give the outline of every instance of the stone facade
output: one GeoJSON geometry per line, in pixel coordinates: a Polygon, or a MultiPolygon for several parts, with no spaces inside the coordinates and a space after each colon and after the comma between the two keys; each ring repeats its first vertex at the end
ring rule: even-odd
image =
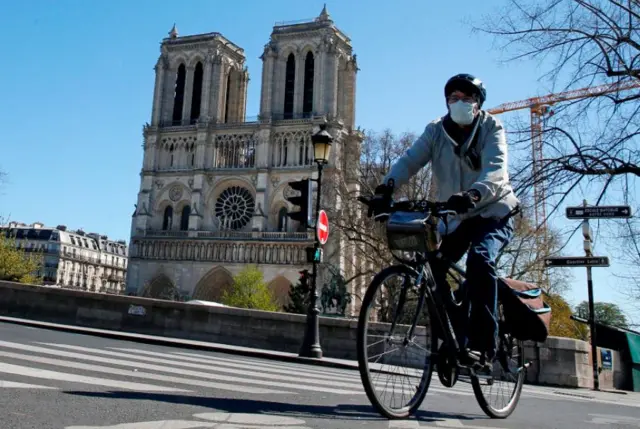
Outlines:
{"type": "MultiPolygon", "coordinates": [[[[344,145],[358,146],[364,136],[355,128],[355,85],[357,65],[349,38],[336,27],[324,8],[319,17],[309,22],[275,25],[263,53],[260,111],[258,118],[245,118],[248,78],[244,51],[219,33],[179,36],[175,25],[161,46],[161,54],[155,68],[156,76],[151,123],[144,125],[144,155],[140,188],[132,221],[130,262],[127,289],[130,293],[152,297],[178,297],[217,301],[236,273],[248,264],[257,264],[283,304],[290,286],[298,280],[300,269],[307,268],[305,248],[313,245],[314,237],[285,215],[294,208],[284,199],[291,191],[286,182],[317,176],[310,136],[325,122],[334,140],[329,163],[324,170],[329,175],[340,175],[346,162],[344,145]]],[[[340,235],[332,231],[325,253],[325,262],[344,271],[347,256],[340,235]]],[[[322,200],[323,206],[339,207],[340,201],[327,197],[322,200]]]]}
{"type": "Polygon", "coordinates": [[[49,227],[37,222],[29,225],[19,222],[12,222],[0,227],[0,234],[15,241],[16,247],[26,252],[34,252],[42,255],[43,261],[41,269],[35,274],[41,276],[44,285],[95,292],[118,294],[123,293],[125,288],[128,259],[128,249],[125,240],[109,240],[107,236],[94,233],[86,233],[81,230],[75,231],[67,230],[66,226],[49,227]]]}

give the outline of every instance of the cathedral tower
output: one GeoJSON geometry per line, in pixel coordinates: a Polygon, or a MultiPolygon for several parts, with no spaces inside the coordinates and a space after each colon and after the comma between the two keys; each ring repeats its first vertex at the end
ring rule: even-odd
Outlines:
{"type": "Polygon", "coordinates": [[[357,66],[350,39],[334,25],[325,7],[317,18],[310,22],[276,25],[261,57],[263,61],[262,76],[262,86],[260,110],[261,117],[277,119],[298,119],[324,115],[330,120],[340,118],[345,127],[353,128],[355,120],[355,87],[357,66]]]}
{"type": "MultiPolygon", "coordinates": [[[[231,286],[233,276],[249,264],[257,265],[282,304],[286,303],[289,286],[297,281],[299,271],[307,266],[305,248],[313,244],[313,233],[303,230],[285,215],[292,209],[287,200],[288,182],[316,175],[311,136],[322,122],[327,122],[335,140],[327,174],[341,172],[349,161],[344,147],[357,147],[363,136],[354,129],[356,60],[348,37],[335,27],[324,8],[318,17],[308,22],[276,24],[262,56],[263,70],[259,117],[251,121],[246,118],[246,99],[248,79],[244,50],[217,32],[181,37],[175,26],[163,41],[157,67],[151,122],[144,126],[144,157],[136,208],[133,214],[127,287],[129,292],[144,296],[219,301],[223,290],[231,286]]],[[[339,235],[334,230],[327,244],[328,263],[344,270],[346,257],[339,235]]],[[[328,198],[322,205],[338,207],[341,202],[328,198]]]]}
{"type": "Polygon", "coordinates": [[[199,121],[219,123],[244,122],[248,79],[248,73],[244,65],[245,60],[244,51],[218,33],[211,33],[193,36],[179,37],[175,24],[168,37],[162,43],[161,54],[156,65],[156,81],[153,102],[152,126],[161,126],[192,125],[199,121]]]}

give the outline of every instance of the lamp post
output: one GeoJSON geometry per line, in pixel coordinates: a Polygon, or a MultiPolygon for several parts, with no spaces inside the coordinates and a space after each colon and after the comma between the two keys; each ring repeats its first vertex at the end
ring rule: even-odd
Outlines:
{"type": "Polygon", "coordinates": [[[321,246],[318,236],[318,214],[320,209],[321,193],[321,183],[323,166],[328,163],[333,138],[326,130],[326,124],[321,124],[318,132],[311,137],[314,149],[314,160],[318,166],[318,178],[314,180],[317,184],[317,193],[314,228],[314,249],[312,267],[312,279],[309,303],[307,314],[307,322],[305,334],[299,356],[303,357],[322,358],[322,351],[319,339],[319,309],[317,305],[318,298],[317,283],[317,265],[319,253],[318,251],[321,246]]]}

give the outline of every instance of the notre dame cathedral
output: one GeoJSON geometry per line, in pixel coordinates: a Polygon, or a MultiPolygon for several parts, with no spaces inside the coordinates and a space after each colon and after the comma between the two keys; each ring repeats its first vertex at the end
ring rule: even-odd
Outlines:
{"type": "MultiPolygon", "coordinates": [[[[323,122],[334,139],[327,171],[342,172],[347,163],[358,162],[357,157],[347,159],[345,147],[359,147],[364,135],[355,128],[355,97],[357,65],[349,37],[337,28],[324,7],[318,18],[308,21],[275,25],[261,56],[262,64],[260,110],[257,118],[246,118],[246,102],[249,77],[243,49],[218,32],[180,36],[175,26],[161,44],[161,53],[155,67],[155,83],[151,122],[144,125],[144,156],[136,208],[132,220],[127,292],[149,297],[180,296],[187,299],[218,301],[223,291],[231,285],[233,276],[249,264],[258,265],[281,306],[287,302],[290,285],[298,281],[300,269],[308,268],[305,248],[313,245],[313,232],[302,229],[285,214],[294,209],[285,198],[291,191],[286,182],[317,176],[311,136],[323,122]]],[[[344,238],[334,227],[327,242],[322,269],[329,265],[340,270],[346,278],[353,267],[354,252],[346,250],[344,238]]],[[[335,198],[322,200],[323,207],[341,204],[335,198]]]]}

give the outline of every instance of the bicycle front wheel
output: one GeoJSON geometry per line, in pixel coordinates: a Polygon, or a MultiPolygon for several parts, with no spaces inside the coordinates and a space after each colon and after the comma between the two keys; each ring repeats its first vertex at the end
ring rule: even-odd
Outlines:
{"type": "Polygon", "coordinates": [[[386,418],[405,418],[419,408],[428,390],[435,360],[431,357],[437,353],[438,340],[435,335],[430,315],[431,303],[426,296],[420,293],[421,285],[416,284],[416,274],[405,265],[395,265],[382,270],[371,282],[364,297],[359,316],[357,336],[357,351],[360,375],[367,395],[373,406],[386,418]],[[379,380],[388,376],[387,380],[379,380]]]}

